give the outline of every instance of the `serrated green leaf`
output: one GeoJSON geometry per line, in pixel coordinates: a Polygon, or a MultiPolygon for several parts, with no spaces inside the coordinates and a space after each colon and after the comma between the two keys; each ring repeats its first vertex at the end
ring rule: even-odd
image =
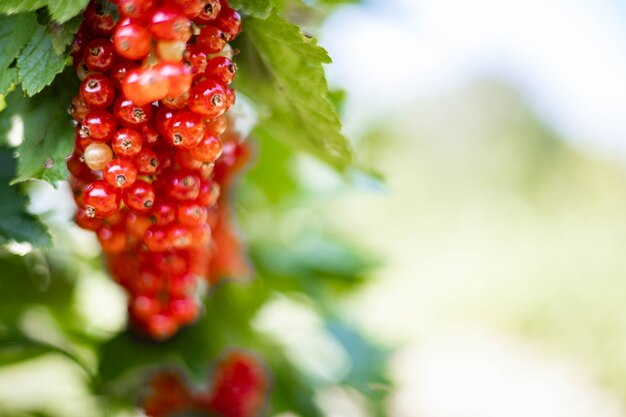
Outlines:
{"type": "Polygon", "coordinates": [[[17,68],[11,67],[0,71],[0,94],[5,95],[9,89],[12,85],[17,83],[17,68]]]}
{"type": "Polygon", "coordinates": [[[56,22],[63,23],[80,13],[86,6],[89,0],[0,0],[0,13],[13,14],[28,11],[33,11],[41,8],[47,6],[52,17],[56,22]]]}
{"type": "Polygon", "coordinates": [[[45,27],[39,26],[27,44],[20,53],[17,60],[18,74],[24,91],[31,96],[39,92],[53,81],[56,75],[63,71],[65,64],[65,56],[56,54],[51,39],[46,33],[45,27]]]}
{"type": "Polygon", "coordinates": [[[17,177],[14,182],[25,181],[31,179],[39,179],[47,181],[54,185],[55,182],[66,178],[65,158],[71,152],[73,145],[73,130],[70,118],[66,111],[74,92],[78,90],[78,80],[69,70],[54,80],[52,85],[46,88],[39,94],[31,98],[25,97],[21,89],[16,89],[7,96],[7,108],[0,113],[0,143],[5,143],[8,132],[7,126],[11,126],[13,118],[20,118],[22,122],[24,131],[23,141],[18,148],[19,159],[17,177]]]}
{"type": "Polygon", "coordinates": [[[27,201],[26,197],[18,187],[9,185],[15,174],[15,160],[12,156],[10,150],[0,148],[0,244],[13,241],[22,242],[27,242],[37,247],[49,247],[51,244],[51,239],[46,227],[34,216],[26,212],[25,208],[27,201]]]}
{"type": "Polygon", "coordinates": [[[248,15],[263,19],[268,17],[274,5],[275,0],[230,0],[230,6],[248,15]]]}
{"type": "Polygon", "coordinates": [[[20,14],[12,16],[0,16],[0,51],[3,51],[0,55],[0,73],[4,72],[7,67],[17,58],[19,52],[26,44],[32,36],[37,27],[36,20],[34,14],[20,14]]]}
{"type": "MultiPolygon", "coordinates": [[[[296,148],[303,148],[340,170],[344,170],[353,163],[353,153],[349,142],[341,132],[341,123],[329,98],[329,93],[323,65],[331,62],[330,58],[325,50],[319,46],[314,38],[308,38],[302,34],[298,27],[273,13],[268,19],[251,18],[246,22],[247,40],[258,54],[257,62],[248,54],[246,58],[250,61],[241,65],[239,85],[242,91],[256,102],[266,113],[259,126],[266,133],[296,148]]],[[[246,51],[247,45],[241,48],[246,51]]]]}
{"type": "Polygon", "coordinates": [[[75,34],[80,26],[82,19],[79,15],[63,24],[52,21],[46,27],[46,32],[50,37],[54,51],[59,55],[64,54],[66,49],[72,42],[75,34]]]}

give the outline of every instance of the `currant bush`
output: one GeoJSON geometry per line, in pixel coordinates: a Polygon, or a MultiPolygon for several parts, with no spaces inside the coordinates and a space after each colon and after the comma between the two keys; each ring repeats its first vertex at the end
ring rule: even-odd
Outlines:
{"type": "Polygon", "coordinates": [[[249,271],[239,243],[231,228],[227,195],[235,175],[250,157],[250,148],[235,135],[226,133],[229,122],[226,113],[234,103],[234,91],[229,87],[237,70],[229,43],[241,32],[241,17],[223,0],[112,0],[118,10],[116,16],[107,13],[98,1],[91,1],[72,45],[73,66],[82,83],[68,110],[75,122],[75,149],[67,161],[72,189],[78,210],[74,219],[77,225],[96,234],[111,275],[127,291],[129,319],[132,328],[154,339],[167,339],[181,326],[193,322],[200,313],[199,292],[228,270],[240,275],[249,271]]]}

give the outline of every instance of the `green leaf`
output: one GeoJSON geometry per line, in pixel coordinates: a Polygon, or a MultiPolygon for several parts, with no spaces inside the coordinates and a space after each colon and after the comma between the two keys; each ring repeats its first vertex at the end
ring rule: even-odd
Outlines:
{"type": "Polygon", "coordinates": [[[45,27],[39,26],[31,38],[18,57],[17,64],[19,71],[19,77],[24,91],[31,96],[39,92],[53,81],[56,75],[63,71],[65,64],[65,55],[59,55],[55,52],[51,38],[46,33],[45,27]]]}
{"type": "Polygon", "coordinates": [[[37,247],[51,247],[51,239],[46,227],[34,216],[26,212],[25,208],[27,201],[26,197],[18,187],[9,185],[15,173],[15,160],[13,159],[9,150],[0,148],[0,244],[13,241],[30,243],[37,247]]]}
{"type": "Polygon", "coordinates": [[[268,17],[274,5],[272,0],[230,0],[230,6],[248,15],[264,19],[268,17]]]}
{"type": "Polygon", "coordinates": [[[68,46],[72,43],[75,34],[80,26],[82,18],[78,16],[63,24],[60,24],[54,21],[47,24],[46,29],[47,34],[50,36],[53,48],[56,54],[63,55],[68,46]]]}
{"type": "Polygon", "coordinates": [[[5,95],[11,86],[17,83],[17,78],[18,74],[17,72],[17,68],[11,67],[0,71],[0,94],[5,95]]]}
{"type": "Polygon", "coordinates": [[[59,23],[63,23],[80,13],[86,6],[89,0],[2,0],[0,3],[0,13],[13,14],[28,11],[34,11],[47,5],[53,19],[59,23]]]}
{"type": "Polygon", "coordinates": [[[344,170],[353,163],[353,154],[350,144],[341,132],[341,122],[330,100],[323,65],[331,62],[326,51],[318,45],[315,39],[304,36],[298,27],[273,13],[266,19],[250,18],[246,24],[246,34],[244,41],[248,43],[240,46],[244,53],[241,59],[248,61],[242,63],[239,80],[239,88],[260,107],[262,119],[258,129],[298,149],[305,149],[340,170],[344,170]]]}
{"type": "Polygon", "coordinates": [[[13,16],[0,16],[0,51],[3,51],[0,55],[0,75],[4,72],[9,65],[17,58],[19,52],[31,38],[37,27],[35,14],[20,14],[13,16]]]}
{"type": "Polygon", "coordinates": [[[66,111],[74,92],[78,90],[78,79],[68,70],[56,79],[52,85],[46,88],[39,94],[31,98],[25,97],[19,88],[7,95],[7,108],[0,113],[0,143],[5,143],[8,132],[7,126],[11,126],[13,118],[20,118],[23,124],[24,132],[23,143],[18,147],[19,161],[16,182],[25,181],[31,179],[40,179],[50,182],[53,186],[55,182],[66,178],[65,157],[70,154],[73,146],[73,130],[70,118],[66,111]]]}

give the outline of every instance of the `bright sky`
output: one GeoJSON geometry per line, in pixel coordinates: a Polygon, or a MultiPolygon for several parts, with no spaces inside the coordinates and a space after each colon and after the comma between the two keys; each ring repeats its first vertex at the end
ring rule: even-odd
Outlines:
{"type": "Polygon", "coordinates": [[[334,58],[335,64],[329,67],[330,84],[343,86],[351,93],[346,130],[357,135],[367,121],[393,110],[394,106],[452,91],[476,80],[491,77],[502,79],[513,85],[529,102],[539,116],[566,137],[591,146],[598,150],[626,154],[626,6],[618,0],[456,0],[365,0],[365,7],[347,6],[328,20],[321,42],[334,58]]]}

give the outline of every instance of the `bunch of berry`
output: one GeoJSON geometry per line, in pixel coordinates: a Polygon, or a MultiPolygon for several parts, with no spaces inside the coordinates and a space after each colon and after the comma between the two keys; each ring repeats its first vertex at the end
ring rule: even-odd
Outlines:
{"type": "MultiPolygon", "coordinates": [[[[85,12],[83,23],[74,39],[72,55],[81,86],[69,109],[75,121],[75,150],[68,160],[71,184],[78,209],[75,220],[80,227],[96,232],[112,275],[128,291],[130,321],[135,328],[157,339],[170,337],[182,325],[192,322],[200,312],[197,297],[198,278],[209,275],[209,260],[215,249],[212,244],[212,227],[219,223],[220,212],[216,207],[221,185],[214,177],[215,164],[223,153],[234,156],[241,147],[230,134],[230,143],[222,143],[228,123],[225,113],[234,103],[234,93],[229,87],[237,71],[228,42],[240,34],[241,17],[222,0],[112,0],[104,5],[92,0],[85,12]],[[103,6],[112,7],[111,14],[103,6]]],[[[229,170],[227,162],[221,170],[229,170]]]]}
{"type": "Polygon", "coordinates": [[[227,354],[218,364],[212,375],[212,385],[209,389],[193,392],[185,383],[182,377],[174,371],[162,371],[153,375],[148,384],[148,391],[141,404],[143,412],[150,417],[170,417],[186,415],[224,417],[253,417],[259,415],[269,388],[269,381],[263,365],[253,356],[244,352],[234,351],[227,354]]]}

